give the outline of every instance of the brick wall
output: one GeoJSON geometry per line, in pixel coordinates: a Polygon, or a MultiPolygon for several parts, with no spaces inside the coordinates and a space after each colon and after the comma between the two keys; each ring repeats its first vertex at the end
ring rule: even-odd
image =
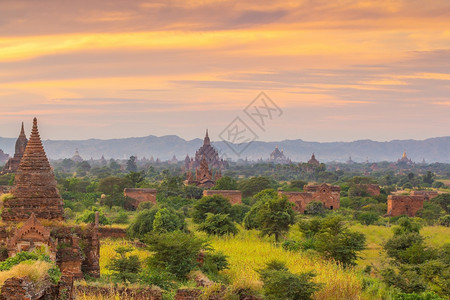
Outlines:
{"type": "Polygon", "coordinates": [[[427,199],[423,196],[413,195],[389,195],[387,202],[388,207],[387,208],[387,215],[391,216],[395,216],[406,215],[412,217],[416,215],[417,211],[423,208],[423,202],[427,199]]]}
{"type": "Polygon", "coordinates": [[[334,210],[340,207],[340,186],[333,186],[325,184],[321,185],[309,185],[305,186],[305,192],[294,192],[280,191],[278,192],[279,196],[286,196],[290,202],[294,203],[295,205],[294,209],[303,214],[308,204],[314,201],[318,201],[322,202],[325,208],[334,210]]]}
{"type": "Polygon", "coordinates": [[[117,228],[105,226],[106,227],[99,227],[98,229],[99,237],[100,239],[109,238],[118,238],[120,239],[125,238],[127,237],[126,233],[126,229],[121,228],[117,228]]]}

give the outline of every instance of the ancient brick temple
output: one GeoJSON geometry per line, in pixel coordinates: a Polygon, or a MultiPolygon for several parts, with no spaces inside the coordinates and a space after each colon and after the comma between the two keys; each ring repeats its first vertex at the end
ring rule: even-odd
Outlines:
{"type": "Polygon", "coordinates": [[[24,125],[22,122],[22,125],[20,133],[15,145],[15,152],[13,157],[8,160],[3,169],[2,174],[9,173],[15,173],[17,170],[19,166],[21,160],[26,148],[28,140],[27,139],[24,130],[24,125]]]}
{"type": "Polygon", "coordinates": [[[202,161],[204,155],[208,164],[211,168],[222,169],[227,167],[227,162],[220,158],[218,153],[211,144],[210,139],[208,134],[208,130],[206,130],[206,134],[205,136],[203,145],[196,151],[195,155],[195,159],[188,156],[185,159],[185,170],[195,169],[201,165],[202,161]]]}
{"type": "Polygon", "coordinates": [[[12,198],[5,199],[2,218],[6,224],[0,227],[0,248],[7,250],[8,256],[13,256],[22,251],[30,251],[38,247],[44,246],[48,249],[50,256],[60,268],[63,275],[75,278],[82,278],[84,273],[97,278],[100,270],[99,263],[99,252],[100,248],[98,226],[98,215],[95,223],[84,227],[76,226],[68,226],[62,222],[64,218],[63,213],[63,203],[56,186],[56,181],[41,142],[38,130],[36,117],[33,122],[33,129],[15,177],[14,185],[11,190],[12,198]],[[40,221],[46,220],[45,227],[40,221]],[[20,222],[25,222],[21,227],[20,222]],[[12,232],[10,228],[16,228],[12,232]]]}
{"type": "Polygon", "coordinates": [[[295,205],[294,209],[299,212],[304,213],[308,204],[314,201],[318,201],[322,202],[325,208],[333,210],[340,208],[340,186],[335,186],[329,185],[324,183],[320,185],[305,185],[304,192],[295,192],[279,191],[279,196],[286,196],[290,202],[294,203],[295,205]]]}
{"type": "Polygon", "coordinates": [[[314,153],[313,153],[310,159],[307,163],[312,166],[319,166],[320,164],[320,163],[316,158],[314,153]]]}
{"type": "Polygon", "coordinates": [[[271,162],[286,164],[291,162],[289,158],[286,157],[283,150],[279,150],[278,146],[276,146],[276,148],[271,152],[269,160],[271,162]]]}
{"type": "Polygon", "coordinates": [[[199,187],[210,188],[214,186],[217,179],[221,178],[221,173],[218,169],[213,177],[213,173],[210,169],[205,155],[203,155],[202,161],[195,171],[195,179],[190,170],[187,170],[186,175],[186,179],[185,184],[193,184],[199,186],[199,187]]]}
{"type": "Polygon", "coordinates": [[[34,117],[32,132],[29,140],[27,144],[15,176],[14,185],[11,191],[13,198],[5,200],[2,215],[3,221],[25,221],[34,213],[37,218],[52,220],[64,220],[63,202],[56,187],[56,181],[42,145],[37,126],[37,119],[34,117]]]}
{"type": "Polygon", "coordinates": [[[422,195],[389,195],[387,201],[387,216],[395,216],[406,215],[410,217],[414,217],[419,210],[423,208],[423,204],[425,200],[429,200],[426,196],[422,195]]]}

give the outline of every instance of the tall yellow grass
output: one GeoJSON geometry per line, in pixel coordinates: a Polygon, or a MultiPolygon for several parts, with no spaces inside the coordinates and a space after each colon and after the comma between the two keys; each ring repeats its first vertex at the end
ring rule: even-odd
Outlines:
{"type": "MultiPolygon", "coordinates": [[[[101,275],[110,275],[111,273],[106,267],[109,263],[116,255],[115,249],[120,246],[132,246],[132,242],[125,240],[120,240],[106,239],[101,241],[100,254],[100,271],[101,275]]],[[[150,254],[150,252],[144,249],[140,248],[135,248],[129,255],[137,255],[142,263],[150,254]]]]}
{"type": "Polygon", "coordinates": [[[355,272],[351,269],[346,270],[339,266],[331,262],[322,260],[316,257],[310,257],[299,252],[293,252],[285,251],[281,248],[266,240],[261,240],[255,231],[241,231],[241,233],[234,237],[216,238],[211,238],[211,243],[215,250],[221,251],[229,257],[230,269],[223,272],[230,277],[234,288],[250,288],[256,290],[262,289],[262,283],[256,270],[263,268],[268,261],[276,259],[285,262],[291,272],[296,273],[314,271],[318,276],[313,280],[324,284],[323,288],[314,295],[314,299],[320,300],[331,299],[361,299],[362,289],[360,280],[355,272]]]}
{"type": "MultiPolygon", "coordinates": [[[[392,227],[378,226],[374,225],[366,226],[360,224],[356,224],[349,227],[353,230],[363,233],[366,237],[366,243],[367,249],[361,252],[361,259],[357,260],[358,265],[358,269],[362,269],[368,265],[372,265],[376,267],[381,267],[383,263],[387,258],[382,245],[393,236],[392,227]]],[[[441,226],[427,226],[422,228],[420,232],[425,238],[425,242],[432,247],[441,247],[446,243],[450,243],[450,228],[441,226]]]]}
{"type": "Polygon", "coordinates": [[[48,272],[52,265],[50,263],[42,261],[26,261],[14,266],[9,270],[0,272],[0,288],[4,283],[8,279],[14,277],[27,277],[35,283],[39,283],[39,281],[43,280],[47,276],[48,272]]]}

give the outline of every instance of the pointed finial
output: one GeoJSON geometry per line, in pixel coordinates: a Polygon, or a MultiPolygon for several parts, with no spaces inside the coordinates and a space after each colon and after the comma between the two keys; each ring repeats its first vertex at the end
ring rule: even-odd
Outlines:
{"type": "Polygon", "coordinates": [[[24,124],[22,121],[21,130],[20,134],[23,135],[21,134],[25,135],[24,128],[24,124]]]}
{"type": "Polygon", "coordinates": [[[33,122],[33,127],[37,126],[37,119],[38,118],[34,117],[33,122]]]}
{"type": "Polygon", "coordinates": [[[210,141],[208,133],[208,129],[206,129],[206,134],[204,139],[204,143],[205,145],[209,145],[210,143],[210,141]]]}

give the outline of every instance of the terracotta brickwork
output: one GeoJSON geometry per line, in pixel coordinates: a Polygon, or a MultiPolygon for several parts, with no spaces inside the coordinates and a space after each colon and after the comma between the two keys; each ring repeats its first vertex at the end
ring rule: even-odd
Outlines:
{"type": "Polygon", "coordinates": [[[333,210],[340,208],[340,186],[333,186],[326,184],[322,184],[320,185],[306,185],[304,188],[305,192],[295,192],[279,191],[279,196],[286,196],[290,202],[294,203],[295,205],[294,209],[301,213],[304,213],[308,204],[314,201],[318,201],[322,202],[325,208],[333,210]]]}
{"type": "Polygon", "coordinates": [[[117,228],[105,226],[103,227],[99,227],[98,230],[99,238],[102,239],[108,238],[117,239],[123,239],[127,237],[126,230],[126,229],[121,228],[117,228]]]}
{"type": "Polygon", "coordinates": [[[10,193],[11,189],[11,186],[0,186],[0,196],[4,194],[10,193]]]}
{"type": "Polygon", "coordinates": [[[203,192],[203,196],[221,195],[228,199],[232,205],[237,204],[242,204],[242,194],[240,191],[236,190],[204,190],[203,192]]]}
{"type": "MultiPolygon", "coordinates": [[[[204,156],[208,164],[213,168],[221,169],[227,167],[225,162],[220,158],[218,153],[211,144],[210,139],[208,134],[208,130],[206,130],[206,134],[205,136],[203,145],[196,151],[195,156],[195,160],[191,160],[193,162],[186,166],[190,169],[197,168],[202,162],[204,156]]],[[[187,162],[185,159],[185,165],[187,162]]]]}
{"type": "Polygon", "coordinates": [[[37,218],[52,220],[63,220],[63,203],[56,186],[56,181],[43,147],[39,134],[37,124],[37,119],[34,117],[32,132],[19,166],[17,170],[13,187],[11,191],[13,198],[5,200],[2,215],[3,221],[26,221],[30,216],[33,211],[37,218]]]}
{"type": "Polygon", "coordinates": [[[395,216],[406,215],[410,217],[414,217],[416,215],[417,211],[423,208],[423,203],[427,198],[422,195],[389,195],[387,201],[387,216],[395,216]]]}
{"type": "Polygon", "coordinates": [[[157,191],[156,189],[142,188],[125,188],[124,191],[124,196],[134,200],[130,202],[130,204],[135,210],[139,205],[141,203],[146,202],[150,202],[154,204],[156,204],[156,197],[157,191]]]}
{"type": "Polygon", "coordinates": [[[110,299],[112,293],[120,295],[120,299],[148,300],[162,300],[162,293],[161,289],[149,287],[145,288],[116,288],[107,287],[89,286],[80,285],[75,288],[75,293],[82,296],[86,295],[89,299],[89,297],[95,298],[110,299]]]}
{"type": "Polygon", "coordinates": [[[31,136],[27,144],[15,177],[14,185],[11,190],[12,198],[5,199],[1,218],[8,224],[0,227],[0,246],[7,248],[7,255],[11,257],[22,251],[31,251],[41,246],[45,246],[49,251],[50,257],[59,267],[63,275],[60,286],[50,285],[42,291],[40,283],[37,287],[26,278],[12,278],[7,280],[1,290],[0,299],[72,299],[73,278],[79,279],[83,278],[85,274],[95,278],[100,276],[99,256],[100,252],[100,246],[98,228],[98,213],[96,214],[95,223],[88,226],[68,226],[63,223],[63,203],[56,186],[56,181],[43,147],[38,131],[36,118],[34,118],[31,136]],[[49,226],[43,226],[39,219],[48,221],[49,226]],[[19,227],[19,222],[24,222],[23,226],[19,227]],[[15,232],[9,229],[15,227],[15,232]]]}
{"type": "Polygon", "coordinates": [[[191,170],[187,170],[186,175],[186,179],[185,184],[192,184],[205,188],[210,188],[214,186],[215,184],[216,179],[220,178],[221,176],[220,170],[219,169],[213,177],[213,173],[210,169],[205,155],[204,154],[200,164],[196,169],[195,172],[195,180],[192,175],[191,170]]]}
{"type": "Polygon", "coordinates": [[[51,285],[49,280],[42,282],[39,286],[32,282],[28,277],[24,277],[20,278],[13,277],[6,280],[4,284],[1,289],[0,300],[21,300],[28,299],[32,300],[36,299],[40,299],[47,294],[47,290],[51,285]]]}

